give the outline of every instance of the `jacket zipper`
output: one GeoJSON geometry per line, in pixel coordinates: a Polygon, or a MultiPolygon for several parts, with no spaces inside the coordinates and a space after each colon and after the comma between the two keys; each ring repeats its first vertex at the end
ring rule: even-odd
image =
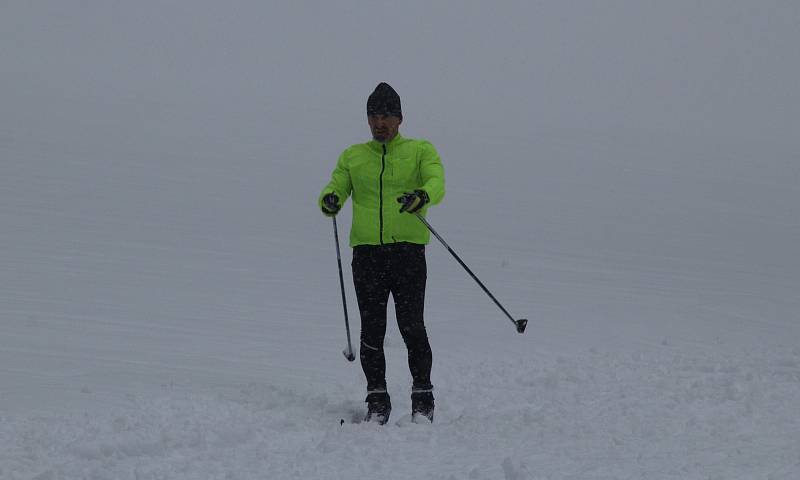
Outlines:
{"type": "Polygon", "coordinates": [[[385,169],[385,157],[387,152],[386,145],[382,144],[383,152],[381,160],[382,166],[380,174],[379,183],[379,203],[380,209],[379,209],[380,241],[381,245],[385,244],[384,243],[383,238],[383,232],[384,228],[383,221],[383,177],[385,169]]]}

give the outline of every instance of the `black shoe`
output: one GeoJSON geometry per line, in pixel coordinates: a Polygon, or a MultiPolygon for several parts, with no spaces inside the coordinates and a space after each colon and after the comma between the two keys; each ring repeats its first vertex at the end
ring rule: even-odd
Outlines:
{"type": "Polygon", "coordinates": [[[429,391],[425,391],[423,392],[413,392],[411,396],[412,402],[412,420],[416,423],[424,417],[429,423],[433,423],[434,409],[435,407],[433,394],[429,391]]]}
{"type": "Polygon", "coordinates": [[[374,422],[383,425],[388,422],[391,411],[391,402],[388,393],[384,391],[385,392],[373,392],[368,394],[365,400],[367,403],[367,413],[364,420],[366,422],[374,422]]]}

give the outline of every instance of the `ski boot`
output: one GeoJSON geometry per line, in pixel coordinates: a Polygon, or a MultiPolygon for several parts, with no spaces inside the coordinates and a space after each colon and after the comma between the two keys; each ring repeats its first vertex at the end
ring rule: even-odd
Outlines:
{"type": "Polygon", "coordinates": [[[434,398],[431,390],[426,390],[422,391],[414,391],[411,396],[412,402],[412,421],[415,423],[432,423],[434,414],[434,398]]]}
{"type": "Polygon", "coordinates": [[[380,425],[384,425],[388,422],[391,411],[391,402],[388,393],[385,391],[373,391],[369,392],[365,400],[367,403],[367,412],[364,421],[367,422],[374,422],[380,425]]]}

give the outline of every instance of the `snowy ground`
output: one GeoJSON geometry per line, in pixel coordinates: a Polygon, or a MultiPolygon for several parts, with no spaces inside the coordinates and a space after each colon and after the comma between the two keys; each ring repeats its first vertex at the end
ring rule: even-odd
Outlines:
{"type": "MultiPolygon", "coordinates": [[[[3,418],[2,478],[365,478],[518,479],[557,478],[668,478],[673,479],[742,478],[793,479],[800,470],[800,453],[797,449],[800,422],[793,413],[800,388],[800,351],[743,353],[735,356],[706,355],[692,356],[666,347],[658,352],[627,355],[592,353],[578,356],[530,355],[523,361],[501,360],[467,363],[447,369],[454,381],[444,381],[436,425],[427,427],[412,424],[381,426],[337,422],[361,415],[363,407],[351,397],[357,386],[344,384],[336,390],[282,388],[263,382],[221,392],[178,393],[166,386],[157,392],[130,393],[122,406],[98,414],[90,411],[69,415],[3,418]]],[[[401,400],[395,409],[409,406],[401,400]]]]}
{"type": "MultiPolygon", "coordinates": [[[[800,478],[800,163],[797,141],[771,128],[771,135],[626,126],[600,127],[548,121],[502,123],[505,112],[454,116],[440,115],[438,102],[468,102],[468,95],[441,96],[402,69],[371,74],[355,53],[336,71],[325,88],[288,68],[280,42],[260,58],[269,42],[253,43],[250,35],[280,36],[249,16],[203,2],[186,18],[175,5],[156,15],[104,7],[72,11],[58,2],[12,5],[2,17],[0,119],[0,480],[110,479],[493,479],[519,480],[614,479],[791,480],[800,478]],[[427,322],[433,349],[437,408],[434,426],[405,423],[410,383],[402,340],[391,320],[387,338],[388,380],[394,406],[392,422],[384,427],[350,422],[363,416],[364,385],[359,366],[343,359],[344,333],[330,221],[319,213],[314,202],[341,148],[368,134],[360,104],[378,80],[404,79],[404,134],[429,137],[443,154],[449,193],[428,219],[514,315],[530,319],[522,336],[434,239],[428,250],[427,322]],[[281,84],[280,95],[249,79],[262,77],[281,84]],[[187,36],[173,37],[176,24],[187,36]]],[[[331,66],[315,48],[290,46],[317,60],[317,80],[331,66]]],[[[359,326],[345,249],[347,291],[354,334],[359,326]]],[[[489,66],[490,38],[475,54],[489,66]]],[[[349,231],[349,210],[340,217],[343,241],[349,231]]],[[[285,12],[299,29],[294,9],[285,12]]]]}

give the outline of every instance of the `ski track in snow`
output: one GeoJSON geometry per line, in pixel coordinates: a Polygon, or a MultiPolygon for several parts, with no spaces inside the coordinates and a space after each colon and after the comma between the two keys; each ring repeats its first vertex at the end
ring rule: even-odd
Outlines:
{"type": "Polygon", "coordinates": [[[0,479],[112,478],[117,479],[279,478],[284,479],[335,478],[536,479],[598,479],[621,478],[676,479],[794,479],[800,471],[800,418],[796,415],[800,386],[800,349],[768,352],[743,352],[737,355],[690,355],[665,348],[621,355],[593,351],[579,356],[529,357],[516,361],[468,362],[447,369],[448,384],[438,393],[435,425],[397,424],[409,402],[395,391],[393,418],[387,426],[349,422],[363,415],[363,404],[353,400],[345,388],[322,393],[254,384],[214,394],[163,393],[149,397],[127,396],[123,407],[58,416],[4,416],[0,421],[0,479]]]}

